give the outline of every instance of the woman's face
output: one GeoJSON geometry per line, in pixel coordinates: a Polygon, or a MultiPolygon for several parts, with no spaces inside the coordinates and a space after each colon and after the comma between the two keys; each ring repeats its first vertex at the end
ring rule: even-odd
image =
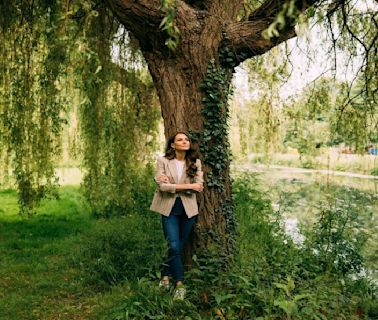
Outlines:
{"type": "Polygon", "coordinates": [[[190,146],[190,142],[188,137],[184,134],[180,133],[176,135],[174,141],[171,145],[171,147],[178,151],[185,151],[189,150],[190,146]]]}

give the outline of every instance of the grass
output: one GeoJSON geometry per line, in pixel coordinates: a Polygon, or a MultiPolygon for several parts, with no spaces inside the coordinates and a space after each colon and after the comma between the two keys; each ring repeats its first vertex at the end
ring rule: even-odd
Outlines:
{"type": "MultiPolygon", "coordinates": [[[[133,278],[147,274],[151,268],[145,259],[152,259],[152,254],[162,255],[157,244],[162,248],[163,241],[160,228],[160,223],[157,215],[135,217],[131,215],[121,219],[116,218],[109,220],[95,219],[91,216],[78,187],[66,186],[61,188],[59,200],[44,200],[35,217],[29,219],[18,216],[17,195],[14,190],[8,189],[0,192],[0,275],[0,319],[12,320],[69,319],[107,319],[110,306],[130,292],[128,285],[122,286],[104,284],[96,270],[105,266],[96,265],[96,261],[104,258],[105,254],[100,257],[93,257],[93,254],[104,253],[98,245],[102,245],[112,237],[116,237],[116,241],[122,248],[114,245],[107,250],[116,262],[120,253],[130,257],[134,265],[129,265],[124,269],[133,278]],[[146,227],[151,231],[155,228],[160,229],[155,234],[159,241],[151,243],[156,238],[146,237],[143,233],[146,227]],[[140,238],[133,238],[133,234],[140,238]]],[[[111,265],[114,261],[108,260],[106,264],[111,265]]]]}
{"type": "Polygon", "coordinates": [[[17,214],[18,210],[15,191],[4,190],[0,194],[1,210],[0,219],[0,274],[4,276],[0,277],[0,318],[12,320],[29,319],[85,319],[86,307],[84,303],[76,298],[89,293],[87,288],[83,286],[80,273],[77,269],[72,268],[71,255],[80,245],[80,236],[93,225],[76,187],[63,187],[61,193],[61,200],[45,200],[34,219],[23,219],[17,214]],[[73,310],[77,310],[77,316],[64,316],[70,314],[73,310]]]}
{"type": "MultiPolygon", "coordinates": [[[[33,219],[24,219],[17,215],[16,193],[12,190],[0,191],[0,275],[0,319],[14,320],[75,319],[164,319],[168,320],[213,319],[229,320],[250,319],[268,320],[281,319],[367,319],[378,314],[374,289],[363,279],[353,280],[336,272],[322,271],[311,251],[313,244],[309,243],[307,250],[296,247],[282,229],[281,213],[273,210],[268,196],[256,187],[259,183],[248,175],[237,178],[234,186],[236,213],[239,221],[238,250],[232,269],[225,269],[222,258],[217,252],[197,258],[197,265],[187,274],[188,298],[185,302],[174,302],[169,294],[161,294],[156,285],[159,276],[158,267],[165,250],[159,216],[155,214],[129,214],[123,217],[108,219],[95,219],[89,214],[89,210],[77,187],[67,186],[61,188],[59,200],[45,200],[33,219]]],[[[286,206],[303,212],[307,203],[297,204],[301,198],[311,199],[319,190],[312,189],[316,186],[288,187],[287,181],[276,187],[277,196],[285,189],[286,206]]],[[[353,195],[356,202],[367,203],[367,198],[347,190],[337,189],[340,195],[353,195]]],[[[354,245],[346,233],[341,240],[354,245]]],[[[329,259],[326,251],[323,259],[326,263],[329,259]]]]}

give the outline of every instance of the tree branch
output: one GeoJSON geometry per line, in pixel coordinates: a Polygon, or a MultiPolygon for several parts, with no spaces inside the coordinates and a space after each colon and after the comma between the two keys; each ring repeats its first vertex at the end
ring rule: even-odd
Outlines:
{"type": "Polygon", "coordinates": [[[294,26],[281,31],[279,37],[269,39],[265,39],[261,33],[270,25],[270,22],[265,19],[261,19],[256,21],[252,21],[240,22],[227,25],[225,31],[226,35],[222,45],[231,48],[239,62],[240,63],[245,60],[254,56],[262,54],[268,51],[272,48],[285,41],[296,36],[294,26]]]}
{"type": "MultiPolygon", "coordinates": [[[[254,11],[249,17],[249,21],[255,21],[253,20],[264,18],[273,22],[274,20],[282,9],[286,1],[274,0],[266,0],[263,4],[254,11]]],[[[301,12],[303,12],[309,7],[318,3],[322,0],[309,0],[305,1],[301,0],[296,0],[295,3],[296,8],[301,12]]]]}
{"type": "Polygon", "coordinates": [[[244,2],[244,0],[217,0],[219,1],[212,0],[208,0],[207,3],[207,9],[209,13],[216,16],[225,21],[236,21],[236,19],[239,14],[241,9],[242,9],[244,2]]]}
{"type": "Polygon", "coordinates": [[[108,5],[117,17],[122,24],[129,30],[133,32],[139,31],[141,29],[148,30],[157,30],[161,22],[165,15],[164,11],[161,8],[161,0],[106,0],[108,5]],[[135,30],[137,27],[139,30],[135,30]]]}
{"type": "Polygon", "coordinates": [[[201,10],[207,10],[211,11],[211,8],[215,7],[222,8],[223,11],[227,11],[230,8],[234,8],[238,7],[240,8],[244,2],[244,0],[192,0],[180,0],[182,1],[194,8],[201,10]]]}
{"type": "MultiPolygon", "coordinates": [[[[168,36],[167,32],[159,28],[162,21],[167,14],[161,6],[161,0],[105,0],[110,9],[111,9],[120,22],[138,41],[142,52],[153,52],[160,55],[169,56],[171,52],[165,44],[168,36]]],[[[196,16],[196,10],[183,0],[177,0],[176,15],[175,23],[178,28],[190,25],[197,23],[196,16]]]]}
{"type": "Polygon", "coordinates": [[[251,21],[262,18],[267,18],[274,19],[277,15],[281,9],[285,1],[271,0],[267,0],[259,7],[249,16],[249,20],[251,21]]]}
{"type": "MultiPolygon", "coordinates": [[[[287,40],[296,36],[295,30],[295,26],[288,22],[284,29],[280,31],[279,36],[269,39],[265,39],[262,34],[264,30],[268,28],[273,23],[283,7],[285,1],[273,0],[267,0],[250,15],[248,21],[231,23],[225,27],[225,39],[221,45],[231,48],[234,52],[239,63],[251,57],[265,53],[275,46],[287,40]]],[[[298,0],[296,3],[296,7],[298,11],[303,12],[310,6],[315,4],[321,0],[307,0],[309,1],[298,0]]]]}
{"type": "Polygon", "coordinates": [[[208,5],[209,0],[183,0],[185,3],[192,7],[200,10],[204,10],[208,5]]]}

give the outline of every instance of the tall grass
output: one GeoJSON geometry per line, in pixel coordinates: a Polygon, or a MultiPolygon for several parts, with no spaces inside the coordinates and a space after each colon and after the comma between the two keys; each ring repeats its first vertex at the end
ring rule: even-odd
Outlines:
{"type": "Polygon", "coordinates": [[[93,285],[98,289],[108,289],[110,285],[117,284],[126,281],[133,281],[146,275],[155,273],[159,268],[166,249],[165,242],[161,231],[160,220],[157,213],[149,216],[145,216],[138,214],[130,214],[126,216],[109,219],[99,219],[91,230],[85,234],[78,256],[77,261],[83,270],[86,282],[93,285]]]}

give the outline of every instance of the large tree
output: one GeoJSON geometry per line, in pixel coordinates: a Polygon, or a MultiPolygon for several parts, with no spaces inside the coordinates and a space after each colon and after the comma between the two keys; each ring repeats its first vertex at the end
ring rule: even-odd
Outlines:
{"type": "MultiPolygon", "coordinates": [[[[343,1],[293,0],[289,1],[277,0],[254,1],[234,0],[204,0],[200,1],[180,0],[173,1],[161,0],[107,0],[106,3],[119,20],[138,42],[153,79],[160,101],[166,138],[179,130],[191,131],[200,140],[205,176],[205,190],[199,201],[201,214],[199,218],[199,231],[201,235],[208,234],[212,240],[222,239],[221,244],[227,249],[232,242],[232,235],[233,224],[231,198],[231,183],[229,171],[228,145],[227,138],[221,122],[227,118],[227,88],[230,84],[234,67],[249,58],[263,54],[281,43],[296,36],[295,27],[299,15],[311,7],[311,16],[315,6],[324,5],[328,21],[332,20],[332,15],[340,13],[341,23],[351,33],[354,40],[360,40],[350,29],[347,19],[349,14],[347,2],[343,1]],[[212,106],[219,106],[220,99],[220,104],[218,120],[211,110],[212,106]],[[170,42],[174,37],[177,46],[174,51],[170,42]],[[217,76],[210,75],[219,72],[217,76]]],[[[207,243],[206,237],[201,237],[203,246],[207,243]]],[[[364,49],[372,49],[376,44],[364,49]]]]}
{"type": "Polygon", "coordinates": [[[200,140],[205,176],[205,190],[199,201],[201,214],[199,218],[199,231],[202,239],[199,243],[203,245],[219,240],[220,244],[227,250],[232,243],[233,220],[232,216],[231,185],[229,170],[230,161],[228,157],[228,136],[222,131],[224,124],[212,121],[213,113],[205,108],[220,104],[218,119],[224,120],[227,116],[227,89],[230,84],[234,67],[250,57],[263,54],[286,40],[296,36],[295,29],[296,16],[317,1],[286,1],[268,0],[261,4],[257,1],[249,14],[244,0],[206,0],[200,1],[178,0],[169,2],[174,11],[174,20],[165,28],[159,28],[170,17],[165,8],[169,7],[168,1],[154,0],[107,0],[107,4],[118,19],[138,42],[153,79],[160,101],[166,137],[171,136],[175,131],[183,130],[192,132],[200,140]],[[178,38],[177,46],[174,51],[166,45],[167,40],[173,34],[178,38]],[[270,36],[263,32],[273,24],[275,29],[270,36]],[[284,19],[279,25],[276,20],[279,15],[284,19]],[[218,77],[211,75],[220,71],[218,77]],[[217,83],[221,91],[216,92],[217,83]]]}

